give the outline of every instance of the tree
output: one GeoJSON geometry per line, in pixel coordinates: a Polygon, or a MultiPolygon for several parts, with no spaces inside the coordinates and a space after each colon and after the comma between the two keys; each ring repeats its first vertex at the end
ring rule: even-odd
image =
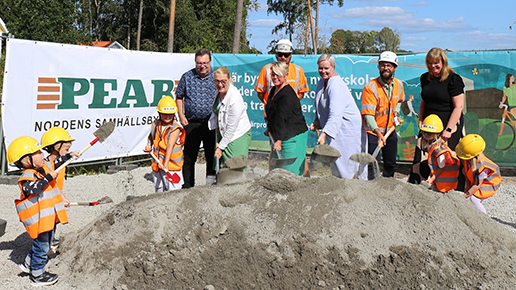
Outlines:
{"type": "MultiPolygon", "coordinates": [[[[268,7],[267,14],[274,13],[277,15],[283,15],[284,21],[280,22],[272,31],[272,33],[276,34],[281,31],[284,30],[291,40],[297,26],[302,23],[305,22],[312,9],[316,9],[316,19],[317,17],[319,4],[327,4],[332,5],[336,2],[340,8],[344,5],[344,0],[267,0],[268,7]]],[[[318,28],[317,19],[316,20],[315,31],[318,28]]],[[[313,33],[316,40],[318,33],[313,33]]]]}
{"type": "Polygon", "coordinates": [[[328,50],[331,53],[339,54],[346,53],[377,53],[386,50],[399,51],[400,39],[399,33],[391,30],[385,26],[380,32],[374,31],[354,31],[338,29],[333,32],[330,41],[330,46],[328,50]]]}
{"type": "Polygon", "coordinates": [[[37,1],[31,0],[5,0],[0,2],[0,11],[2,11],[2,18],[12,34],[18,38],[54,42],[66,43],[89,42],[91,38],[82,27],[78,27],[75,23],[77,12],[73,1],[49,0],[41,0],[37,1]]]}
{"type": "Polygon", "coordinates": [[[240,40],[242,21],[243,0],[237,0],[237,4],[234,29],[233,40],[232,53],[236,55],[239,51],[240,45],[240,40]]]}

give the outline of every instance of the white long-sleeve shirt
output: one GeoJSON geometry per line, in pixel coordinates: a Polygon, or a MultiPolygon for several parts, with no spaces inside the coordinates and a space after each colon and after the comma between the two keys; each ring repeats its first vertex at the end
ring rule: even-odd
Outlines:
{"type": "Polygon", "coordinates": [[[213,112],[209,123],[209,129],[212,130],[218,127],[222,138],[219,142],[218,147],[223,151],[229,143],[237,139],[246,133],[251,127],[251,125],[246,111],[247,107],[238,89],[231,83],[225,97],[220,103],[218,117],[213,112]]]}

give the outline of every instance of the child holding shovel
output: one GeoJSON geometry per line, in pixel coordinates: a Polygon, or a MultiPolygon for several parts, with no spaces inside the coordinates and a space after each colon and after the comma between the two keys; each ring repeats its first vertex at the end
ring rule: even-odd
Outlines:
{"type": "Polygon", "coordinates": [[[486,214],[486,211],[482,204],[483,200],[495,194],[498,190],[500,186],[501,180],[500,170],[497,164],[496,164],[486,157],[483,153],[486,145],[484,140],[479,134],[468,134],[460,140],[456,147],[457,156],[462,160],[464,167],[464,172],[466,177],[466,181],[464,197],[466,198],[470,197],[471,202],[482,212],[486,214]]]}
{"type": "MultiPolygon", "coordinates": [[[[41,142],[41,147],[50,154],[44,159],[53,167],[50,169],[54,170],[68,160],[73,156],[80,157],[79,151],[69,152],[70,147],[75,139],[71,138],[68,132],[64,128],[58,127],[52,127],[42,135],[41,142]]],[[[63,189],[63,185],[66,173],[66,167],[58,173],[55,181],[57,186],[61,192],[65,207],[68,207],[70,204],[69,200],[64,196],[63,189]]],[[[53,239],[51,247],[54,252],[58,246],[59,242],[57,239],[53,239]]],[[[54,236],[57,229],[54,230],[54,236]]]]}
{"type": "Polygon", "coordinates": [[[431,114],[424,119],[421,128],[423,140],[422,144],[422,148],[428,148],[428,163],[430,170],[430,176],[427,180],[428,184],[431,184],[431,188],[432,190],[444,193],[456,189],[457,185],[460,166],[459,160],[447,145],[440,135],[443,130],[443,125],[441,120],[436,114],[431,114]]]}
{"type": "Polygon", "coordinates": [[[170,96],[164,96],[159,102],[157,108],[160,118],[155,120],[151,127],[151,131],[148,137],[148,142],[144,150],[154,156],[152,164],[153,176],[156,192],[160,192],[181,189],[184,182],[182,173],[183,159],[183,147],[185,139],[185,132],[183,128],[175,119],[175,114],[178,110],[175,100],[170,96]],[[160,160],[158,164],[156,160],[160,160]]]}
{"type": "Polygon", "coordinates": [[[16,208],[20,219],[33,241],[32,247],[24,262],[18,266],[24,272],[30,274],[30,285],[35,286],[52,285],[58,281],[58,275],[46,272],[44,268],[48,259],[48,253],[53,237],[56,223],[68,223],[67,213],[64,206],[63,197],[55,181],[57,173],[53,171],[50,163],[45,161],[43,153],[37,140],[31,137],[23,136],[12,141],[7,150],[7,157],[9,164],[13,164],[24,170],[18,181],[21,191],[20,199],[15,200],[16,208]]]}

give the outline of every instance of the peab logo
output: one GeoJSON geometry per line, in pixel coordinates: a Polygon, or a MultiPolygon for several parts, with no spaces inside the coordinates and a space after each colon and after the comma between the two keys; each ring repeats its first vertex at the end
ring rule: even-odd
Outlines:
{"type": "Polygon", "coordinates": [[[172,95],[176,88],[178,80],[150,80],[150,85],[145,86],[144,81],[137,79],[128,79],[122,85],[118,79],[96,79],[56,77],[38,77],[36,109],[40,110],[55,109],[61,110],[78,109],[79,105],[76,102],[78,98],[89,98],[88,107],[90,109],[137,108],[152,107],[156,107],[162,96],[168,95],[172,95]],[[119,99],[113,95],[120,95],[122,92],[122,97],[119,99]]]}

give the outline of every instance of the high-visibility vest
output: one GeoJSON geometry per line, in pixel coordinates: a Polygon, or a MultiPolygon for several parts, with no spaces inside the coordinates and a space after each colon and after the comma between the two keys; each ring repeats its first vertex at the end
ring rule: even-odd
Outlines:
{"type": "Polygon", "coordinates": [[[428,159],[428,163],[432,176],[439,167],[437,161],[438,157],[444,154],[445,160],[445,166],[442,171],[440,175],[435,178],[434,184],[438,191],[443,193],[457,188],[458,178],[459,173],[460,169],[460,161],[445,143],[440,146],[432,146],[428,153],[429,157],[428,159]]]}
{"type": "MultiPolygon", "coordinates": [[[[153,140],[153,144],[152,148],[153,154],[155,154],[164,166],[165,156],[169,137],[172,132],[176,130],[180,130],[180,134],[178,139],[172,150],[169,162],[168,170],[173,171],[177,171],[182,169],[183,163],[183,149],[185,138],[185,132],[182,126],[174,120],[172,123],[163,127],[162,122],[158,119],[153,122],[151,129],[151,140],[153,140]]],[[[157,172],[160,168],[156,162],[153,159],[152,164],[152,169],[157,172]]]]}
{"type": "MultiPolygon", "coordinates": [[[[62,193],[63,190],[64,181],[66,173],[66,168],[65,166],[58,174],[58,175],[55,180],[57,186],[62,193]]],[[[51,166],[52,170],[55,170],[55,164],[54,162],[50,162],[48,156],[46,160],[47,160],[51,166]]]]}
{"type": "MultiPolygon", "coordinates": [[[[18,182],[22,192],[20,199],[15,200],[16,209],[18,213],[21,222],[22,222],[31,238],[36,239],[42,233],[50,231],[54,228],[56,223],[68,224],[68,220],[61,192],[57,186],[55,180],[51,181],[40,194],[31,194],[27,198],[23,192],[22,185],[22,181],[36,181],[41,179],[45,176],[34,169],[25,169],[18,182]]],[[[47,175],[50,171],[49,168],[51,165],[45,162],[44,170],[47,175]]]]}
{"type": "MultiPolygon", "coordinates": [[[[378,128],[382,134],[385,134],[388,129],[394,125],[394,111],[398,102],[404,102],[405,96],[402,82],[394,77],[393,79],[393,86],[392,97],[390,99],[382,85],[377,79],[373,79],[365,85],[362,95],[362,100],[361,115],[374,115],[378,128]]],[[[366,121],[366,131],[371,134],[376,135],[369,126],[366,121]]]]}
{"type": "MultiPolygon", "coordinates": [[[[299,99],[302,99],[304,94],[310,90],[307,84],[307,80],[303,70],[300,66],[296,65],[291,62],[289,64],[289,68],[287,77],[286,81],[294,90],[298,96],[299,99]]],[[[270,77],[272,62],[263,67],[258,77],[257,82],[255,86],[255,91],[259,93],[265,93],[263,100],[264,104],[266,104],[268,99],[269,94],[273,86],[274,86],[270,77]]]]}
{"type": "Polygon", "coordinates": [[[486,157],[486,156],[482,154],[477,157],[477,170],[473,172],[471,164],[472,160],[467,160],[464,164],[464,169],[466,173],[466,176],[472,185],[479,185],[479,189],[472,194],[481,199],[487,198],[495,194],[499,188],[501,181],[501,177],[500,173],[499,166],[486,157]],[[488,175],[487,178],[483,179],[481,185],[478,178],[480,173],[487,168],[491,171],[488,175]]]}

